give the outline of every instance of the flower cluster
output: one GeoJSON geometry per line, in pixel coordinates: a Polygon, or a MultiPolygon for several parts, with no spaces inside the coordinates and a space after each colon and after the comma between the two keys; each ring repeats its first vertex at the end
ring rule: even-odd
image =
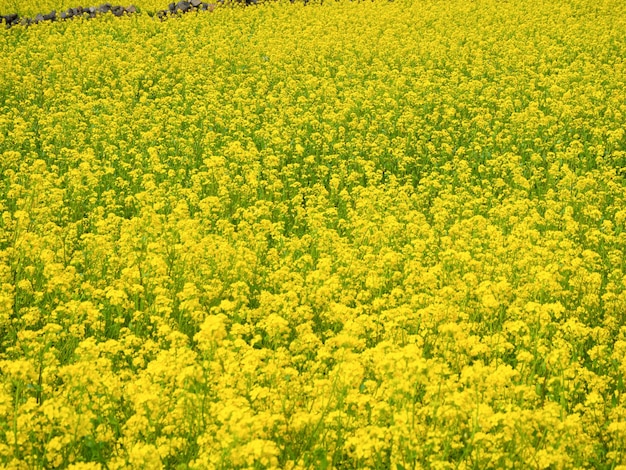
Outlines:
{"type": "MultiPolygon", "coordinates": [[[[210,15],[184,15],[162,22],[143,14],[0,30],[0,465],[4,468],[135,469],[386,468],[617,468],[626,464],[626,132],[626,21],[620,0],[399,1],[389,2],[266,3],[250,9],[218,8],[210,15]]],[[[50,5],[25,1],[24,10],[63,9],[63,0],[48,0],[50,5]]]]}

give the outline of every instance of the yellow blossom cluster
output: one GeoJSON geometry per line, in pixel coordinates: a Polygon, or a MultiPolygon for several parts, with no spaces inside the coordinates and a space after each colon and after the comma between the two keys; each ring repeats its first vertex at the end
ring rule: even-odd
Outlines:
{"type": "MultiPolygon", "coordinates": [[[[189,14],[162,22],[145,14],[51,23],[0,30],[0,467],[13,470],[36,468],[99,469],[308,469],[626,468],[626,21],[622,0],[400,0],[371,2],[267,3],[251,8],[220,8],[209,14],[189,14]]],[[[43,11],[43,3],[27,0],[21,8],[43,11]]],[[[12,9],[9,0],[2,0],[0,14],[12,9]]]]}

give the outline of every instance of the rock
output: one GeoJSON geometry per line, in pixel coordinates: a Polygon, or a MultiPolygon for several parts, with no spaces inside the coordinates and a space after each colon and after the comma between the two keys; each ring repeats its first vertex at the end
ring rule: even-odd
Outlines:
{"type": "Polygon", "coordinates": [[[202,11],[206,11],[208,8],[208,4],[204,2],[201,2],[199,6],[199,10],[202,11]]]}
{"type": "MultiPolygon", "coordinates": [[[[56,9],[46,14],[38,14],[33,18],[24,17],[20,19],[19,14],[15,13],[4,15],[0,15],[0,25],[3,21],[8,27],[19,24],[27,26],[31,24],[36,24],[45,21],[55,21],[59,19],[69,19],[75,16],[86,14],[93,19],[98,14],[103,14],[110,11],[116,16],[121,17],[124,13],[131,14],[139,13],[137,7],[133,5],[125,7],[119,5],[113,6],[109,3],[105,3],[98,6],[68,8],[57,15],[56,9]]],[[[179,9],[184,12],[190,10],[191,6],[189,2],[183,0],[176,4],[171,4],[169,8],[179,9]]],[[[158,11],[158,16],[162,18],[169,13],[164,10],[158,11]]],[[[192,0],[199,4],[200,0],[192,0]]]]}
{"type": "Polygon", "coordinates": [[[7,14],[2,17],[7,25],[10,25],[17,24],[19,20],[19,17],[17,13],[13,13],[11,14],[7,14]]]}
{"type": "Polygon", "coordinates": [[[200,1],[202,0],[190,0],[190,2],[189,2],[193,8],[195,8],[199,7],[202,2],[200,1]]]}
{"type": "Polygon", "coordinates": [[[165,10],[161,10],[157,12],[157,17],[163,20],[167,17],[168,13],[169,12],[165,10]]]}
{"type": "Polygon", "coordinates": [[[180,0],[176,5],[176,9],[184,13],[188,12],[191,8],[191,7],[190,3],[185,0],[180,0]]]}
{"type": "Polygon", "coordinates": [[[168,6],[168,8],[171,13],[175,13],[176,9],[176,4],[174,3],[170,3],[168,6]]]}

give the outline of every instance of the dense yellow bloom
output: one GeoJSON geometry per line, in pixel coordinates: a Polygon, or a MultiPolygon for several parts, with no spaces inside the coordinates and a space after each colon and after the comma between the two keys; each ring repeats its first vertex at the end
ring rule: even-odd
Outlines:
{"type": "MultiPolygon", "coordinates": [[[[168,6],[155,0],[136,1],[142,14],[14,27],[0,30],[0,467],[92,469],[357,468],[626,468],[626,264],[626,67],[626,18],[619,0],[509,1],[415,0],[301,3],[271,2],[244,9],[230,5],[160,21],[148,14],[168,6]]],[[[67,0],[0,1],[0,12],[29,15],[78,5],[67,0]]]]}

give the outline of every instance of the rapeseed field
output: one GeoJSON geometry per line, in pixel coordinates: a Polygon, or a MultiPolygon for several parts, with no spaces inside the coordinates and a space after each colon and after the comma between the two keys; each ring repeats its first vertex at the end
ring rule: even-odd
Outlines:
{"type": "MultiPolygon", "coordinates": [[[[8,469],[497,469],[626,468],[626,17],[622,0],[415,0],[308,3],[272,2],[246,8],[225,4],[214,11],[174,16],[162,22],[148,13],[168,6],[145,0],[136,15],[0,28],[0,467],[8,469]]],[[[78,5],[65,0],[0,0],[0,14],[35,15],[78,5]]]]}

